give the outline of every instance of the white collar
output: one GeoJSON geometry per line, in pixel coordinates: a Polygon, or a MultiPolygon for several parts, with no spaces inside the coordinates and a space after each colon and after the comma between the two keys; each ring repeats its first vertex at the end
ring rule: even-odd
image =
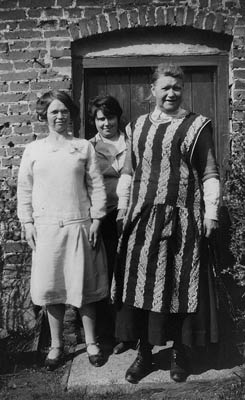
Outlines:
{"type": "Polygon", "coordinates": [[[175,112],[171,114],[167,114],[158,108],[156,106],[154,110],[151,114],[151,119],[155,122],[168,122],[176,118],[181,118],[186,115],[187,111],[181,108],[180,108],[175,112]]]}

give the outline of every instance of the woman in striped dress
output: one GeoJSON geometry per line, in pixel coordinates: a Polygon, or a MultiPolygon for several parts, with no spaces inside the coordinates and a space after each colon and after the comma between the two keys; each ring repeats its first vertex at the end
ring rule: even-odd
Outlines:
{"type": "Polygon", "coordinates": [[[117,191],[119,196],[119,216],[124,216],[123,233],[120,240],[117,266],[115,276],[114,296],[119,309],[117,318],[116,335],[122,340],[139,340],[139,351],[136,359],[126,372],[126,379],[132,383],[137,383],[151,368],[151,350],[153,345],[164,345],[168,339],[173,341],[170,377],[176,381],[184,381],[189,374],[184,345],[203,345],[208,341],[217,342],[216,320],[208,327],[212,316],[216,311],[214,302],[207,308],[211,294],[208,290],[208,273],[200,254],[207,249],[204,237],[208,238],[217,226],[217,218],[219,195],[219,176],[215,159],[211,123],[209,119],[204,116],[187,111],[181,108],[183,88],[183,72],[179,67],[159,65],[154,72],[152,82],[152,93],[156,101],[156,108],[151,114],[143,115],[128,126],[128,132],[131,142],[126,157],[124,174],[120,178],[117,191]]]}

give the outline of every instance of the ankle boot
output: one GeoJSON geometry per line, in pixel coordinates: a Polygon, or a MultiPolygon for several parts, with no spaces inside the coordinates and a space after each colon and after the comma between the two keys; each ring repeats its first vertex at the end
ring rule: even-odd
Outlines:
{"type": "Polygon", "coordinates": [[[178,346],[174,346],[172,349],[171,358],[171,362],[170,377],[176,382],[184,382],[187,378],[189,374],[189,365],[184,345],[180,345],[178,346]]]}
{"type": "Polygon", "coordinates": [[[139,347],[137,356],[135,360],[131,365],[126,372],[125,379],[129,382],[135,384],[136,384],[151,370],[152,362],[152,346],[147,343],[148,344],[140,345],[139,347]]]}

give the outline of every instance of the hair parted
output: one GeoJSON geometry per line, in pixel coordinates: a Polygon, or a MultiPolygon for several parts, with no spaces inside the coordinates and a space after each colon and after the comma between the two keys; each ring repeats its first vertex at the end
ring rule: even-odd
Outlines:
{"type": "Polygon", "coordinates": [[[98,96],[90,100],[88,106],[88,110],[90,121],[93,125],[95,120],[97,113],[99,110],[103,112],[106,117],[115,116],[117,117],[119,123],[122,113],[122,109],[117,99],[112,96],[108,95],[105,96],[98,96]]]}
{"type": "Polygon", "coordinates": [[[58,100],[60,101],[66,106],[70,113],[71,119],[74,120],[79,114],[79,109],[68,94],[66,92],[59,90],[54,90],[44,93],[37,101],[36,106],[36,110],[39,122],[40,121],[46,121],[47,119],[47,110],[49,106],[52,102],[54,100],[58,100]]]}
{"type": "Polygon", "coordinates": [[[160,76],[169,76],[180,79],[183,83],[184,81],[184,74],[183,70],[179,65],[175,64],[168,64],[160,63],[154,70],[152,76],[151,81],[153,84],[158,80],[160,76]]]}

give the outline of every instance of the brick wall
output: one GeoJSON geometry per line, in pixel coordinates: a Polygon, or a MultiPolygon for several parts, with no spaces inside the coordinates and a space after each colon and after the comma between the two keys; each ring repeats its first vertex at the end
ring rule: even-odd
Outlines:
{"type": "Polygon", "coordinates": [[[0,287],[1,297],[0,328],[15,329],[30,327],[34,322],[29,295],[30,251],[21,239],[20,229],[16,216],[16,178],[21,157],[25,144],[46,134],[46,128],[35,120],[35,104],[38,96],[49,89],[63,89],[72,92],[71,69],[71,41],[97,34],[141,26],[150,27],[163,25],[170,26],[192,26],[199,29],[230,34],[233,38],[230,59],[231,107],[231,126],[236,130],[244,129],[245,105],[245,1],[240,0],[151,0],[41,0],[0,0],[0,157],[1,219],[0,224],[1,246],[0,287]]]}

